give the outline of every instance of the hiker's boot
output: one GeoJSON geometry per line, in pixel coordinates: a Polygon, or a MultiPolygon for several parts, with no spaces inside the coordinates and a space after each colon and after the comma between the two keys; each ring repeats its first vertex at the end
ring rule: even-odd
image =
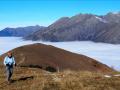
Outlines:
{"type": "Polygon", "coordinates": [[[8,79],[7,82],[9,85],[11,83],[11,79],[8,79]]]}

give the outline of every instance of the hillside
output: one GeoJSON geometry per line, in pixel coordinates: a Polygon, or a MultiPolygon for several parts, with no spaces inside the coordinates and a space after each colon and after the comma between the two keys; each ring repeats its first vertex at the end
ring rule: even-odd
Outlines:
{"type": "Polygon", "coordinates": [[[36,44],[34,44],[22,46],[11,50],[13,53],[17,63],[17,67],[14,68],[14,73],[12,79],[12,81],[9,85],[5,80],[5,68],[3,65],[3,59],[6,54],[1,55],[0,58],[0,89],[3,90],[119,90],[120,88],[120,79],[119,72],[117,72],[105,65],[91,58],[81,55],[69,52],[62,49],[57,48],[50,45],[46,45],[38,43],[36,44]],[[113,76],[111,77],[105,77],[109,75],[113,76]]]}
{"type": "MultiPolygon", "coordinates": [[[[15,67],[14,72],[12,79],[12,83],[11,84],[7,84],[7,82],[5,82],[5,75],[4,70],[6,70],[2,67],[0,67],[0,90],[119,90],[120,88],[120,78],[119,76],[109,77],[105,77],[105,75],[101,73],[90,72],[86,71],[80,72],[70,71],[66,71],[57,73],[53,73],[47,72],[43,70],[34,68],[29,68],[15,67]]],[[[117,73],[111,73],[111,75],[115,75],[117,73]]]]}
{"type": "Polygon", "coordinates": [[[26,40],[37,40],[50,41],[54,42],[65,41],[88,41],[88,40],[96,42],[101,42],[117,44],[120,43],[120,13],[108,13],[108,14],[100,16],[91,14],[79,14],[72,17],[65,17],[61,18],[46,28],[42,31],[38,31],[32,34],[25,37],[26,40]]]}
{"type": "MultiPolygon", "coordinates": [[[[35,67],[50,71],[54,72],[57,71],[72,70],[79,71],[77,70],[84,71],[88,71],[99,72],[103,72],[105,73],[113,71],[113,70],[106,65],[103,64],[91,58],[87,57],[86,56],[73,53],[69,52],[70,51],[65,51],[65,50],[54,47],[50,45],[39,44],[39,43],[37,44],[33,44],[20,47],[17,48],[12,50],[12,52],[13,52],[16,59],[17,63],[20,63],[20,66],[29,67],[35,67]]],[[[1,62],[6,54],[3,54],[0,58],[1,62]]]]}
{"type": "Polygon", "coordinates": [[[0,36],[13,36],[22,37],[27,36],[33,33],[34,32],[36,32],[38,30],[42,30],[44,27],[36,25],[37,26],[29,26],[25,27],[11,28],[6,28],[0,31],[0,36]]]}

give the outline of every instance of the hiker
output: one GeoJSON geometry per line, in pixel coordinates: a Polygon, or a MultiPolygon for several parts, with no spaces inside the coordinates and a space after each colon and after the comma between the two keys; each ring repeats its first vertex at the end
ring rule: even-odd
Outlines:
{"type": "Polygon", "coordinates": [[[13,72],[13,65],[17,66],[16,65],[15,60],[11,52],[8,52],[6,57],[4,59],[4,64],[6,67],[7,81],[10,82],[11,80],[11,79],[13,72]]]}

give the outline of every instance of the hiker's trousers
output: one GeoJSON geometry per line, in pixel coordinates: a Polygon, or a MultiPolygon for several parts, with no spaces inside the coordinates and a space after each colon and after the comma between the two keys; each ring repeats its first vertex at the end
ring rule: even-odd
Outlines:
{"type": "Polygon", "coordinates": [[[6,69],[7,81],[10,81],[11,78],[13,73],[13,65],[6,65],[6,69]]]}

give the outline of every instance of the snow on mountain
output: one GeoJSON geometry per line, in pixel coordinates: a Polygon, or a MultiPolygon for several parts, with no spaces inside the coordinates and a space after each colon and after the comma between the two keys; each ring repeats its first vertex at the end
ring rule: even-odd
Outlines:
{"type": "Polygon", "coordinates": [[[97,16],[95,16],[95,18],[102,22],[107,23],[107,21],[97,16]]]}

